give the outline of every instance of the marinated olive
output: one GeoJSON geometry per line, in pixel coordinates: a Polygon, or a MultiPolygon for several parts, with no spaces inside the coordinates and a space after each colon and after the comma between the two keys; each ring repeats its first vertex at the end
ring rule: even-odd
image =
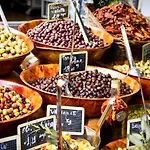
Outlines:
{"type": "MultiPolygon", "coordinates": [[[[74,22],[71,20],[57,20],[59,21],[49,22],[43,22],[33,28],[28,30],[27,35],[33,40],[47,45],[54,46],[58,46],[71,48],[73,32],[74,30],[74,22]]],[[[78,23],[76,23],[75,26],[75,37],[74,42],[75,40],[74,47],[77,48],[94,48],[103,47],[107,45],[107,43],[91,32],[91,29],[86,27],[86,30],[89,37],[89,40],[90,42],[86,44],[83,37],[82,32],[81,34],[80,29],[78,23]]]]}
{"type": "MultiPolygon", "coordinates": [[[[140,71],[142,75],[142,77],[149,78],[150,78],[150,60],[148,60],[145,62],[142,61],[135,63],[136,66],[140,71]]],[[[129,66],[126,64],[122,65],[114,65],[113,67],[114,69],[119,71],[122,72],[127,73],[129,70],[129,66]]]]}
{"type": "Polygon", "coordinates": [[[31,102],[28,98],[24,98],[21,94],[16,93],[15,91],[11,91],[9,88],[2,86],[0,86],[0,121],[11,120],[9,119],[19,117],[21,116],[31,112],[33,110],[33,106],[31,102]]]}
{"type": "Polygon", "coordinates": [[[10,34],[5,31],[3,27],[0,27],[0,59],[7,58],[12,58],[12,57],[21,55],[27,53],[28,51],[29,50],[27,45],[24,40],[19,37],[19,36],[12,33],[10,33],[10,34]]]}
{"type": "MultiPolygon", "coordinates": [[[[89,98],[106,98],[110,97],[111,81],[113,79],[110,74],[106,74],[106,75],[100,72],[97,71],[99,70],[95,70],[93,71],[88,71],[80,73],[72,74],[70,77],[70,81],[68,85],[69,89],[71,93],[74,97],[89,98]]],[[[28,82],[31,84],[31,85],[39,89],[52,93],[56,93],[57,89],[57,83],[58,79],[68,79],[66,75],[60,76],[56,75],[56,76],[48,78],[40,78],[36,80],[28,82]]],[[[131,87],[126,84],[126,83],[121,81],[120,96],[132,93],[131,87]]],[[[65,95],[66,95],[65,90],[65,84],[62,88],[62,94],[65,95]]]]}

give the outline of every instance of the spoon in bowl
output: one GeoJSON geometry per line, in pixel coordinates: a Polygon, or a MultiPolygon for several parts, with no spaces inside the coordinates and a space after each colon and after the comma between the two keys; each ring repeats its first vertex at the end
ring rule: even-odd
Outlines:
{"type": "Polygon", "coordinates": [[[9,33],[11,33],[10,28],[9,30],[9,26],[3,11],[1,5],[0,6],[0,12],[1,18],[3,22],[5,30],[9,33]]]}
{"type": "Polygon", "coordinates": [[[124,42],[124,44],[126,51],[128,61],[130,70],[129,71],[128,73],[131,75],[133,75],[139,77],[143,75],[141,74],[139,69],[135,67],[135,65],[133,59],[131,50],[127,36],[124,25],[121,25],[120,29],[121,28],[122,35],[124,42]]]}

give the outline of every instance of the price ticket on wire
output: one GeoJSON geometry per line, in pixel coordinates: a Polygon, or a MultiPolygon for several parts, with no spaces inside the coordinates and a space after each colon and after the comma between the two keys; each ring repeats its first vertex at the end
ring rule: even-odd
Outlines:
{"type": "MultiPolygon", "coordinates": [[[[85,111],[83,107],[79,107],[67,106],[61,106],[62,112],[61,110],[62,118],[62,129],[63,133],[67,134],[76,135],[83,135],[84,131],[84,125],[85,111]]],[[[47,108],[47,116],[53,116],[53,115],[57,116],[57,106],[55,105],[48,105],[47,108]]]]}
{"type": "Polygon", "coordinates": [[[72,58],[71,71],[70,68],[70,63],[71,53],[63,53],[59,55],[59,75],[66,73],[70,73],[68,72],[70,71],[75,73],[76,72],[82,72],[86,70],[87,66],[87,56],[88,58],[87,54],[88,55],[86,51],[81,51],[83,52],[73,52],[72,58]]]}
{"type": "Polygon", "coordinates": [[[51,21],[55,20],[64,19],[68,19],[69,17],[69,4],[66,2],[59,2],[55,3],[49,3],[48,6],[48,20],[52,20],[51,21]]]}

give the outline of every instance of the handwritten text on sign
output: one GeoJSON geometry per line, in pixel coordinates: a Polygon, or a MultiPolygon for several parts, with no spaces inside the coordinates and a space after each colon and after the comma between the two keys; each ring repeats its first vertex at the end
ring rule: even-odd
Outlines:
{"type": "Polygon", "coordinates": [[[144,62],[148,60],[150,60],[150,43],[146,43],[148,44],[144,44],[142,47],[142,59],[144,62]]]}
{"type": "Polygon", "coordinates": [[[19,143],[19,149],[24,150],[35,147],[42,144],[46,143],[46,135],[44,131],[45,130],[41,130],[37,132],[33,132],[35,131],[35,127],[34,129],[33,125],[47,127],[51,129],[55,129],[56,127],[56,121],[55,116],[50,116],[52,117],[46,117],[25,123],[18,126],[19,143]]]}
{"type": "Polygon", "coordinates": [[[69,6],[67,2],[62,2],[58,3],[49,3],[48,6],[48,19],[51,20],[55,20],[60,19],[69,18],[69,6]]]}
{"type": "MultiPolygon", "coordinates": [[[[84,109],[83,107],[79,107],[65,106],[61,106],[62,110],[62,129],[63,133],[67,133],[75,135],[82,135],[84,131],[84,109]]],[[[57,115],[57,106],[55,105],[48,105],[47,108],[47,116],[56,115],[57,115]]]]}
{"type": "Polygon", "coordinates": [[[17,150],[17,136],[10,136],[12,137],[8,137],[1,139],[0,140],[0,150],[17,150]]]}
{"type": "MultiPolygon", "coordinates": [[[[87,54],[86,50],[85,52],[81,51],[83,52],[74,52],[72,57],[71,72],[76,72],[85,71],[87,66],[87,54]]],[[[62,53],[61,55],[60,53],[59,62],[59,74],[68,73],[69,73],[70,67],[70,59],[71,53],[62,53]]]]}
{"type": "MultiPolygon", "coordinates": [[[[128,120],[127,127],[127,134],[130,134],[135,133],[140,134],[141,130],[141,119],[139,118],[137,119],[128,120]]],[[[128,148],[134,146],[134,144],[130,141],[129,141],[127,137],[127,146],[128,148]]]]}

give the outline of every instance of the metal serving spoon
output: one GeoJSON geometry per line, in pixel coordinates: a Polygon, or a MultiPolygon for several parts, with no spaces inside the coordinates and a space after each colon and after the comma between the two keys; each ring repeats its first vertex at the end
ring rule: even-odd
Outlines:
{"type": "Polygon", "coordinates": [[[4,28],[8,33],[12,33],[11,32],[9,28],[9,26],[3,11],[1,5],[0,6],[0,12],[1,18],[3,22],[4,26],[4,28]]]}
{"type": "Polygon", "coordinates": [[[133,59],[131,50],[127,36],[124,25],[120,25],[122,26],[119,28],[121,28],[122,36],[123,38],[126,51],[128,61],[130,70],[129,71],[128,73],[131,75],[138,76],[139,77],[143,75],[141,74],[139,69],[135,67],[135,65],[133,59]]]}

